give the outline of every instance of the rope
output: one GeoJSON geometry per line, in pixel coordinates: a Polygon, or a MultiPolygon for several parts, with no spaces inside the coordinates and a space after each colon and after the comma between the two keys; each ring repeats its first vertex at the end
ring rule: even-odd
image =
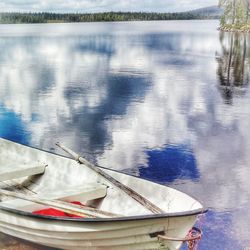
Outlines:
{"type": "Polygon", "coordinates": [[[188,250],[195,250],[199,241],[200,240],[202,235],[202,231],[198,228],[197,227],[193,227],[189,232],[188,234],[185,238],[181,238],[171,237],[164,235],[158,235],[158,240],[175,241],[179,241],[186,242],[188,246],[188,250]]]}

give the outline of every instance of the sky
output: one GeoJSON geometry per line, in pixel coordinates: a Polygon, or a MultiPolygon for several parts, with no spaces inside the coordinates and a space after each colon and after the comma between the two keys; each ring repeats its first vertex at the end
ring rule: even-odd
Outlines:
{"type": "Polygon", "coordinates": [[[159,12],[176,12],[195,9],[209,6],[213,5],[217,5],[218,0],[154,0],[0,0],[0,12],[11,12],[15,11],[22,12],[38,12],[42,11],[55,12],[78,12],[82,13],[91,12],[120,11],[136,11],[159,12]]]}

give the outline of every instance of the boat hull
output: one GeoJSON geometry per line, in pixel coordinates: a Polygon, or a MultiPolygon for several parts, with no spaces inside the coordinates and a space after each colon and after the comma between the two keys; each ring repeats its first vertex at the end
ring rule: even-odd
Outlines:
{"type": "Polygon", "coordinates": [[[32,242],[47,246],[63,249],[102,249],[104,250],[109,249],[114,250],[133,249],[137,250],[142,249],[179,249],[182,242],[169,241],[160,241],[156,235],[164,234],[170,237],[185,237],[186,232],[192,227],[196,219],[196,215],[175,217],[157,218],[150,218],[134,220],[128,220],[108,222],[89,222],[73,220],[56,220],[36,218],[35,216],[28,217],[24,215],[18,215],[13,212],[0,210],[0,229],[3,233],[32,242]]]}

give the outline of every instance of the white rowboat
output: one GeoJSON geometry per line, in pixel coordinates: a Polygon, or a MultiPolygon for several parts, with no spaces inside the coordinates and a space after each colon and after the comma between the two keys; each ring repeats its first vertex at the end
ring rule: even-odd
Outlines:
{"type": "Polygon", "coordinates": [[[98,168],[106,174],[123,184],[129,189],[134,190],[144,200],[156,205],[162,213],[154,213],[114,184],[92,169],[71,159],[40,150],[15,143],[4,139],[0,139],[0,192],[1,196],[0,209],[0,231],[6,234],[32,242],[47,246],[65,249],[125,250],[154,249],[179,249],[182,243],[180,239],[184,239],[194,224],[198,215],[203,213],[207,210],[195,199],[175,189],[108,169],[98,168]],[[81,218],[69,217],[57,217],[48,215],[34,214],[33,211],[41,210],[50,207],[55,208],[65,212],[85,217],[81,218]],[[87,206],[71,204],[72,201],[79,201],[87,206]]]}

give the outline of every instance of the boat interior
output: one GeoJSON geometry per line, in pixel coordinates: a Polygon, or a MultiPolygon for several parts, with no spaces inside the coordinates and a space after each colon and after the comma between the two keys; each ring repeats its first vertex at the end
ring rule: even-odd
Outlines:
{"type": "MultiPolygon", "coordinates": [[[[9,208],[32,213],[50,208],[56,209],[65,212],[64,215],[75,215],[80,217],[99,218],[104,218],[152,215],[152,212],[147,209],[92,170],[85,166],[71,159],[28,147],[0,139],[0,207],[9,208]]],[[[167,214],[171,215],[176,214],[186,213],[202,209],[202,205],[198,201],[187,195],[174,189],[138,178],[107,169],[102,169],[107,173],[129,187],[135,190],[143,196],[147,198],[163,210],[167,214]]]]}
{"type": "Polygon", "coordinates": [[[76,208],[83,209],[81,208],[89,209],[89,212],[85,213],[82,211],[82,215],[78,217],[118,217],[118,215],[110,213],[98,210],[98,208],[107,194],[107,190],[108,186],[100,183],[89,183],[72,187],[66,185],[62,188],[53,189],[49,187],[44,187],[41,193],[34,190],[38,187],[37,180],[45,173],[47,165],[36,163],[18,165],[14,166],[15,165],[1,167],[0,174],[0,188],[11,193],[2,193],[0,206],[17,209],[23,211],[34,213],[36,211],[43,211],[50,207],[54,207],[59,210],[70,210],[70,215],[78,215],[80,212],[76,208]],[[35,197],[35,200],[29,200],[29,197],[35,197]],[[49,204],[51,200],[53,203],[49,204]],[[91,212],[93,209],[93,215],[91,212]]]}

